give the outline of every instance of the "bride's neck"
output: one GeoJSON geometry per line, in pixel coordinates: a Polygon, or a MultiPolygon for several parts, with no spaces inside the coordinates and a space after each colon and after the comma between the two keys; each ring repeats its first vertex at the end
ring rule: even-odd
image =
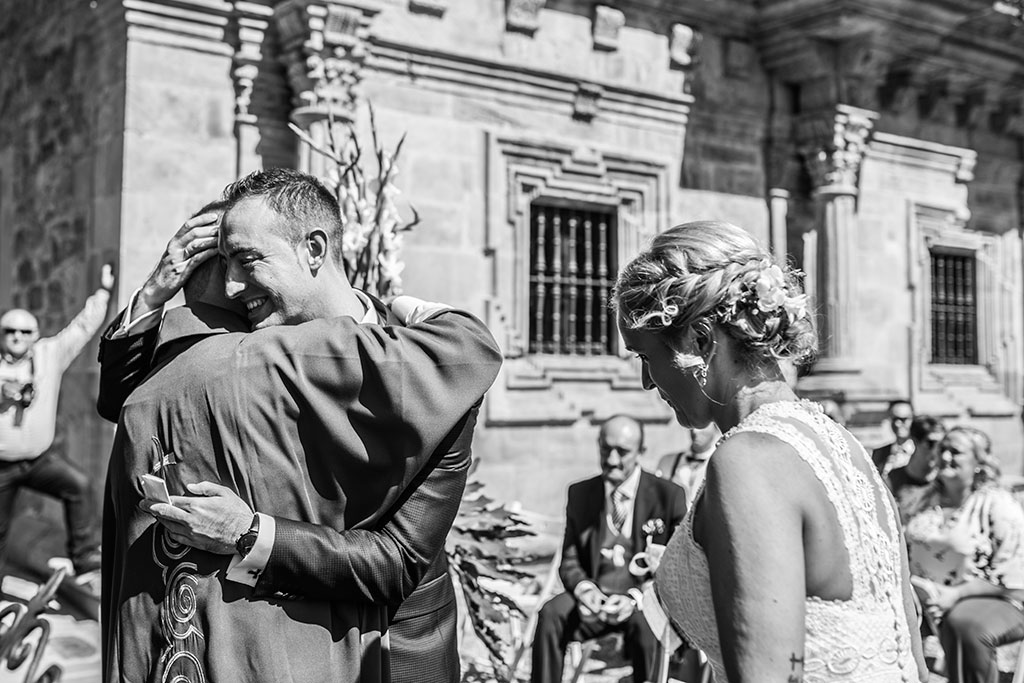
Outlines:
{"type": "Polygon", "coordinates": [[[796,400],[796,395],[787,383],[780,378],[771,378],[740,384],[733,395],[720,409],[720,414],[715,416],[715,420],[723,433],[734,427],[749,415],[765,404],[786,401],[796,400]]]}

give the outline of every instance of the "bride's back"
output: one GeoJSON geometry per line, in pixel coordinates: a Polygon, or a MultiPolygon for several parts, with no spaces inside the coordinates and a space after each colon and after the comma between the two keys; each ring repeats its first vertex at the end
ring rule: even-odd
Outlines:
{"type": "MultiPolygon", "coordinates": [[[[709,656],[719,680],[726,680],[718,618],[724,614],[726,634],[736,630],[736,616],[745,610],[715,609],[714,594],[723,595],[720,576],[712,580],[708,557],[716,571],[757,571],[756,565],[744,569],[742,560],[733,560],[739,567],[723,565],[720,558],[749,556],[750,542],[738,541],[737,547],[722,555],[713,540],[722,536],[732,508],[746,506],[745,515],[776,520],[762,525],[764,547],[787,543],[786,534],[801,533],[804,576],[792,573],[781,578],[782,591],[800,589],[804,595],[804,680],[916,680],[916,672],[902,597],[899,534],[892,505],[863,448],[851,435],[822,414],[812,403],[785,401],[763,405],[738,426],[711,460],[721,473],[709,472],[710,501],[699,492],[693,509],[667,551],[657,577],[658,590],[676,623],[709,656]],[[746,475],[772,480],[770,498],[750,494],[751,486],[714,480],[717,475],[729,478],[728,470],[739,472],[745,464],[746,475]]],[[[767,577],[770,567],[762,567],[767,577]]]]}

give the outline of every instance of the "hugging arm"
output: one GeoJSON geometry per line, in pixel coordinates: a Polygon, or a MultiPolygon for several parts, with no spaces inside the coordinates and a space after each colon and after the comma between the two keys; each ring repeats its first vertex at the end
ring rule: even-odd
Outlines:
{"type": "Polygon", "coordinates": [[[254,593],[261,597],[282,593],[305,599],[362,600],[393,605],[401,603],[416,588],[436,557],[444,551],[445,540],[458,511],[471,463],[471,442],[479,407],[475,405],[452,431],[402,498],[388,514],[386,523],[379,530],[353,529],[339,532],[323,526],[276,518],[276,535],[270,559],[254,587],[254,593]]]}

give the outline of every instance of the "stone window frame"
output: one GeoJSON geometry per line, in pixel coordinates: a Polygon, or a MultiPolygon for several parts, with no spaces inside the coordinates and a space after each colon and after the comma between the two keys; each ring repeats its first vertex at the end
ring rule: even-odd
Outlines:
{"type": "MultiPolygon", "coordinates": [[[[581,312],[586,319],[585,302],[576,297],[575,313],[577,322],[576,328],[584,327],[585,334],[591,334],[591,345],[595,347],[601,343],[592,339],[602,336],[600,329],[606,329],[609,345],[618,351],[619,339],[614,330],[614,321],[606,304],[621,256],[617,253],[619,231],[617,209],[613,205],[591,204],[540,197],[531,202],[530,208],[529,227],[531,240],[527,241],[528,254],[526,258],[528,271],[527,330],[534,328],[534,339],[527,339],[527,352],[536,355],[580,356],[587,357],[617,355],[609,353],[580,352],[581,339],[575,339],[574,348],[565,348],[541,351],[528,349],[537,346],[537,334],[544,345],[552,344],[552,340],[536,330],[537,308],[538,301],[533,294],[536,279],[548,279],[557,281],[560,287],[583,287],[591,291],[591,318],[595,305],[604,319],[600,321],[592,320],[590,327],[579,320],[581,312]],[[600,266],[596,264],[601,254],[600,229],[592,228],[590,249],[582,248],[590,253],[593,271],[590,277],[592,282],[604,281],[609,284],[603,301],[595,297],[594,288],[600,289],[599,285],[582,285],[587,264],[576,259],[576,254],[569,254],[559,259],[561,270],[556,274],[548,275],[535,269],[535,257],[537,253],[533,231],[536,214],[550,215],[552,211],[570,212],[569,219],[585,222],[588,216],[608,216],[607,241],[615,244],[608,255],[605,264],[609,267],[605,278],[600,277],[600,266]]],[[[569,335],[565,335],[558,346],[569,347],[569,335]]],[[[545,246],[554,232],[552,227],[545,234],[545,246]]],[[[563,290],[560,299],[573,300],[569,294],[563,290]]],[[[580,244],[585,240],[577,239],[570,243],[580,244]]],[[[546,263],[553,267],[555,258],[546,263]]],[[[568,249],[568,245],[559,240],[560,244],[568,249]]],[[[562,318],[563,324],[568,325],[567,319],[562,318]]]]}
{"type": "MultiPolygon", "coordinates": [[[[608,391],[641,394],[640,366],[618,339],[616,355],[578,356],[528,353],[529,301],[530,209],[536,200],[610,209],[616,213],[618,268],[628,262],[654,235],[668,228],[669,174],[672,162],[666,158],[653,158],[606,147],[488,131],[486,145],[488,159],[486,253],[492,262],[492,287],[487,302],[487,322],[506,356],[501,377],[488,395],[487,418],[489,424],[570,424],[589,414],[601,413],[602,407],[591,405],[594,393],[586,388],[599,384],[608,391]]],[[[665,420],[665,408],[634,395],[632,411],[641,419],[665,420]]]]}
{"type": "Polygon", "coordinates": [[[911,287],[915,292],[914,319],[919,321],[916,332],[914,362],[920,391],[937,392],[953,386],[966,386],[986,390],[1001,390],[999,378],[994,366],[997,353],[995,347],[999,343],[996,318],[1002,304],[998,276],[993,265],[997,263],[1001,246],[999,236],[971,229],[968,225],[970,215],[966,207],[946,206],[911,201],[909,208],[911,287]],[[931,253],[934,249],[974,255],[976,268],[977,326],[977,344],[978,364],[962,365],[932,363],[930,359],[931,341],[930,298],[931,292],[931,253]]]}

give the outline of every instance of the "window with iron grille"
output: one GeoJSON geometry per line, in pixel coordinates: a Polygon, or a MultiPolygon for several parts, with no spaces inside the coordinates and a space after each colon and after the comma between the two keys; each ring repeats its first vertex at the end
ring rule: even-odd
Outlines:
{"type": "Polygon", "coordinates": [[[617,271],[616,215],[615,211],[534,203],[531,208],[529,302],[529,353],[583,356],[616,354],[617,336],[614,318],[607,305],[617,271]]]}
{"type": "Polygon", "coordinates": [[[978,327],[977,294],[977,269],[974,255],[933,250],[930,254],[931,284],[930,312],[931,316],[931,362],[937,364],[971,365],[978,362],[977,331],[978,327]]]}

